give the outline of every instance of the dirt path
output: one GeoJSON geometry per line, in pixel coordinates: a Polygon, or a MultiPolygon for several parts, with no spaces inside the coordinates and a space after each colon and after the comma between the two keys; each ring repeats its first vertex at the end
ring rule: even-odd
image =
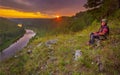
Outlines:
{"type": "Polygon", "coordinates": [[[14,43],[4,50],[2,51],[4,52],[0,53],[0,61],[4,60],[11,57],[16,54],[16,52],[20,51],[20,49],[21,51],[23,47],[24,48],[28,43],[30,39],[36,35],[36,33],[31,30],[27,29],[26,28],[26,32],[23,37],[21,37],[18,41],[14,43]]]}

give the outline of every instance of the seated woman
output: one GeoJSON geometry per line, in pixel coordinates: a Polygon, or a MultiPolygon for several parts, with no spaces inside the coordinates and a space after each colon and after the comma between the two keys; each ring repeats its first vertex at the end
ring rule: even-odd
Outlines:
{"type": "Polygon", "coordinates": [[[102,19],[101,24],[101,26],[98,32],[92,32],[90,35],[90,39],[88,43],[88,45],[94,44],[95,40],[96,39],[102,40],[99,38],[104,37],[105,40],[106,38],[106,37],[109,33],[109,27],[107,25],[107,20],[106,19],[102,19]]]}

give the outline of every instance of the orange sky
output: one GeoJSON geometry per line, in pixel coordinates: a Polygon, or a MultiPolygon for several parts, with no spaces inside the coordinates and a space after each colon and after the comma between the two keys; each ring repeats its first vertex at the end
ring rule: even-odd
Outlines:
{"type": "Polygon", "coordinates": [[[12,18],[51,18],[51,16],[44,14],[43,14],[39,12],[23,12],[11,9],[8,9],[0,8],[0,15],[1,17],[12,18]]]}

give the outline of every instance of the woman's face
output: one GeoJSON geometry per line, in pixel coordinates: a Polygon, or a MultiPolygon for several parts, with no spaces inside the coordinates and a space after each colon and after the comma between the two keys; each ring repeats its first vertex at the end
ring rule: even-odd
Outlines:
{"type": "Polygon", "coordinates": [[[103,26],[107,24],[104,22],[101,23],[102,27],[103,26]]]}

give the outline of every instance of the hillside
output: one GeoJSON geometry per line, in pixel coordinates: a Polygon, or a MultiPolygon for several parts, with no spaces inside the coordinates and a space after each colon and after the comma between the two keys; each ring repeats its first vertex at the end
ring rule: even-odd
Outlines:
{"type": "MultiPolygon", "coordinates": [[[[22,75],[20,74],[29,75],[73,75],[119,75],[120,73],[120,49],[119,43],[120,44],[120,21],[119,23],[120,18],[119,11],[118,11],[113,15],[112,15],[108,18],[109,22],[108,24],[110,28],[110,34],[107,40],[101,42],[100,46],[87,46],[86,43],[89,39],[89,33],[98,30],[100,23],[101,22],[96,19],[90,24],[92,25],[87,25],[86,27],[82,29],[78,32],[72,32],[68,34],[64,34],[64,33],[54,35],[50,35],[43,37],[36,36],[29,44],[29,45],[22,50],[22,51],[17,53],[16,56],[18,57],[9,58],[11,59],[1,62],[0,63],[0,74],[3,75],[22,75]],[[82,54],[79,60],[75,61],[75,54],[76,50],[81,50],[82,54]],[[54,43],[49,45],[49,42],[51,41],[54,43]],[[29,50],[33,52],[29,53],[28,52],[29,50]]],[[[71,22],[76,25],[81,22],[79,16],[77,19],[77,20],[71,22]]],[[[78,26],[74,27],[76,28],[78,26]]]]}
{"type": "Polygon", "coordinates": [[[24,29],[23,28],[19,28],[16,23],[13,22],[9,20],[4,18],[0,18],[0,51],[1,51],[5,48],[9,46],[10,44],[14,42],[20,37],[24,34],[24,29]]]}

